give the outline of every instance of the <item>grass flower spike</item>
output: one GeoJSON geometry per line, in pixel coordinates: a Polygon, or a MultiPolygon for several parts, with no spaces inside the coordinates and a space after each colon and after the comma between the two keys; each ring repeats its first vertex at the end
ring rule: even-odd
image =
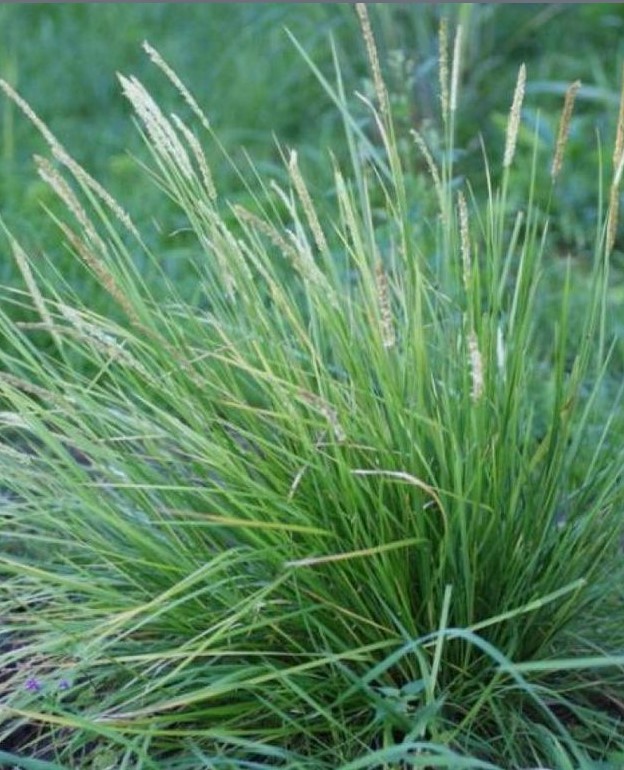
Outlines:
{"type": "Polygon", "coordinates": [[[518,134],[520,125],[522,105],[524,96],[526,81],[526,68],[523,63],[519,70],[511,108],[507,125],[506,138],[503,165],[504,168],[509,168],[512,164],[515,153],[518,134]]]}

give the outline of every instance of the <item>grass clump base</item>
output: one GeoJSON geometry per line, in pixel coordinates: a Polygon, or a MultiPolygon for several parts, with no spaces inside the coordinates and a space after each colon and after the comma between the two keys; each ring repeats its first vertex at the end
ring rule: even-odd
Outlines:
{"type": "Polygon", "coordinates": [[[26,289],[5,289],[0,311],[3,485],[0,613],[3,619],[1,759],[25,768],[285,768],[299,770],[429,767],[466,768],[587,768],[622,759],[623,609],[621,590],[621,452],[614,437],[618,392],[609,419],[598,424],[592,415],[606,388],[610,345],[605,328],[610,210],[601,219],[581,320],[572,323],[572,264],[552,266],[544,217],[531,203],[546,164],[536,151],[522,209],[512,207],[514,155],[526,74],[522,70],[511,111],[501,186],[482,205],[454,173],[453,122],[458,99],[459,29],[443,109],[443,152],[434,158],[418,135],[433,181],[426,201],[413,201],[416,182],[406,170],[405,144],[398,142],[364,6],[360,10],[378,105],[370,106],[372,133],[352,119],[340,75],[327,90],[343,117],[353,167],[334,166],[334,189],[327,199],[306,180],[295,152],[285,153],[285,173],[276,182],[253,172],[247,185],[254,207],[221,200],[203,146],[223,151],[195,100],[152,48],[147,52],[177,87],[203,135],[201,141],[182,118],[166,115],[137,79],[121,77],[153,158],[148,173],[183,213],[195,251],[192,286],[172,282],[123,210],[40,123],[55,163],[39,161],[40,173],[68,208],[68,219],[58,223],[64,242],[111,300],[109,314],[95,312],[50,265],[37,265],[8,234],[26,289]],[[543,312],[542,277],[554,272],[562,287],[557,306],[543,312]]]}

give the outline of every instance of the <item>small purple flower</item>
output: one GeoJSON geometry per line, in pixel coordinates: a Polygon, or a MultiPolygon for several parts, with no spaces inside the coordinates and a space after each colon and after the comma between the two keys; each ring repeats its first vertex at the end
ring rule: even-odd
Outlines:
{"type": "Polygon", "coordinates": [[[24,685],[25,689],[31,692],[37,693],[41,691],[43,686],[41,682],[37,678],[30,676],[26,681],[24,685]]]}
{"type": "Polygon", "coordinates": [[[58,690],[65,691],[69,689],[70,687],[70,683],[68,679],[64,678],[58,682],[58,690]]]}

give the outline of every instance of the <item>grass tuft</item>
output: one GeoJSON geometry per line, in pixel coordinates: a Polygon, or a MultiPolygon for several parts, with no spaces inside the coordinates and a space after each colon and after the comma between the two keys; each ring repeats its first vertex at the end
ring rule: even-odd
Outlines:
{"type": "Polygon", "coordinates": [[[605,425],[593,411],[605,387],[610,348],[603,332],[612,226],[599,227],[584,306],[573,315],[570,268],[547,327],[540,320],[550,262],[546,215],[533,204],[537,186],[554,183],[536,138],[529,190],[515,189],[513,163],[526,78],[521,67],[508,126],[501,184],[480,202],[467,182],[457,196],[453,165],[453,123],[459,104],[462,32],[456,30],[449,88],[446,26],[440,36],[445,147],[437,166],[419,133],[414,136],[434,180],[427,200],[440,215],[424,222],[414,215],[403,144],[399,145],[366,7],[358,5],[378,106],[364,100],[375,134],[368,137],[352,114],[339,69],[336,89],[322,81],[344,120],[352,168],[333,160],[335,206],[328,207],[290,152],[279,184],[252,168],[248,207],[221,196],[207,159],[224,152],[196,100],[153,47],[144,48],[198,120],[198,132],[165,112],[136,77],[119,76],[152,157],[147,176],[178,207],[193,244],[195,285],[190,293],[172,281],[120,205],[66,151],[8,83],[1,87],[44,134],[65,178],[49,161],[38,161],[42,177],[65,203],[72,225],[58,221],[59,237],[112,300],[108,313],[97,313],[60,276],[44,272],[9,235],[27,291],[4,288],[0,313],[0,449],[6,469],[2,489],[0,688],[6,717],[0,727],[1,755],[20,767],[245,768],[278,767],[293,770],[430,767],[462,768],[593,767],[624,752],[623,719],[622,460],[615,428],[621,388],[605,425]],[[150,263],[162,285],[146,284],[137,265],[150,263]]]}

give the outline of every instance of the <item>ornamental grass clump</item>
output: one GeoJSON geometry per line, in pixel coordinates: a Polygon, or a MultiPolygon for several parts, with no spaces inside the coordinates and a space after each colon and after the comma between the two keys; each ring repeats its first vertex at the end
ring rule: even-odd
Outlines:
{"type": "MultiPolygon", "coordinates": [[[[40,123],[55,160],[38,166],[68,209],[58,236],[110,298],[110,313],[99,314],[59,275],[43,268],[7,235],[24,277],[24,289],[4,288],[0,310],[0,447],[4,468],[0,514],[2,594],[0,763],[39,757],[50,768],[245,768],[332,769],[586,767],[622,752],[624,608],[621,595],[622,451],[609,418],[597,424],[593,413],[609,364],[603,312],[608,275],[606,214],[601,215],[581,329],[570,324],[570,265],[563,277],[560,301],[542,325],[540,279],[552,260],[542,219],[530,201],[549,164],[535,149],[526,206],[516,212],[510,205],[517,136],[488,151],[488,164],[504,164],[503,182],[484,202],[453,171],[452,123],[461,97],[460,32],[443,83],[446,151],[437,158],[419,134],[413,152],[426,150],[437,217],[425,222],[415,215],[408,169],[398,145],[365,6],[360,7],[379,105],[369,105],[376,139],[352,118],[339,70],[336,89],[323,82],[342,115],[353,164],[347,169],[334,160],[334,188],[329,196],[315,188],[292,151],[278,180],[240,172],[245,202],[224,200],[209,160],[223,151],[195,100],[153,48],[146,51],[178,90],[194,122],[167,113],[134,77],[119,76],[152,154],[149,176],[181,211],[194,240],[193,291],[171,281],[127,214],[40,123]]],[[[509,130],[518,132],[525,73],[521,70],[509,130]]],[[[3,89],[36,121],[34,113],[4,84],[3,89]]]]}

